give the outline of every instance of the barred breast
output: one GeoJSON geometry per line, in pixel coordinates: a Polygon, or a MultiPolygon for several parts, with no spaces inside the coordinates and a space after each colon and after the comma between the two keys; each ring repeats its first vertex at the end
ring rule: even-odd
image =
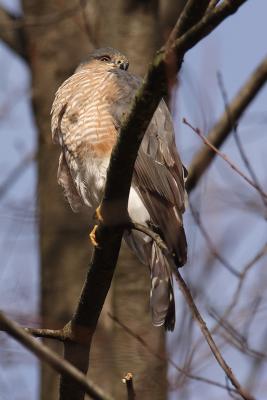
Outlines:
{"type": "Polygon", "coordinates": [[[74,156],[83,157],[89,150],[97,157],[102,157],[107,155],[111,150],[116,138],[116,130],[113,119],[110,112],[110,104],[119,89],[116,85],[116,81],[112,73],[108,73],[105,64],[102,68],[98,66],[96,71],[93,61],[90,65],[80,69],[63,84],[58,91],[52,109],[52,132],[54,141],[64,144],[67,148],[74,156]]]}
{"type": "Polygon", "coordinates": [[[57,92],[52,108],[52,133],[53,141],[61,145],[67,165],[78,192],[85,204],[91,207],[98,205],[104,186],[108,164],[112,148],[115,142],[117,133],[114,120],[110,111],[110,105],[120,89],[116,83],[116,80],[112,71],[108,71],[106,65],[95,67],[94,62],[87,65],[80,67],[77,72],[64,82],[57,92]]]}

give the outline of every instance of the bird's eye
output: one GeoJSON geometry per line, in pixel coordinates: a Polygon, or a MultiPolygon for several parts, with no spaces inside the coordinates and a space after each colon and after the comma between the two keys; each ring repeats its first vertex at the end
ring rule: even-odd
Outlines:
{"type": "Polygon", "coordinates": [[[101,56],[100,59],[101,61],[106,62],[107,62],[111,61],[111,58],[109,56],[105,55],[106,56],[101,56]]]}

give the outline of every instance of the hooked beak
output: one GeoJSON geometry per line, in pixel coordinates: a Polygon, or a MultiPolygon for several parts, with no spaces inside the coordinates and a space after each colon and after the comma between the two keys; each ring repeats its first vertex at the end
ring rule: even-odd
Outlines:
{"type": "Polygon", "coordinates": [[[116,62],[116,66],[120,68],[121,69],[126,71],[128,69],[129,65],[130,64],[126,61],[123,61],[119,60],[116,62]]]}

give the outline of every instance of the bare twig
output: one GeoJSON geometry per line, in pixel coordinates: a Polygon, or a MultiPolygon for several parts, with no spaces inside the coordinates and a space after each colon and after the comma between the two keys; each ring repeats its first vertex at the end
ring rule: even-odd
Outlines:
{"type": "MultiPolygon", "coordinates": [[[[218,321],[215,326],[211,329],[211,334],[214,335],[219,329],[223,324],[222,323],[224,320],[228,318],[230,314],[236,306],[238,303],[245,280],[247,274],[254,265],[263,257],[267,254],[267,244],[265,243],[251,260],[244,266],[236,289],[232,298],[232,300],[218,320],[218,321]]],[[[191,352],[191,354],[193,354],[198,346],[202,339],[203,338],[199,338],[191,352]]],[[[219,314],[213,309],[215,308],[211,309],[209,307],[208,311],[212,312],[216,312],[217,316],[219,314]]]]}
{"type": "Polygon", "coordinates": [[[231,302],[223,314],[220,318],[219,323],[220,324],[211,331],[215,333],[220,325],[221,321],[222,321],[228,317],[238,302],[245,280],[247,274],[250,270],[255,264],[257,262],[264,256],[267,254],[267,244],[266,242],[263,246],[257,253],[244,267],[236,290],[234,294],[231,302]]]}
{"type": "Polygon", "coordinates": [[[167,247],[165,243],[162,239],[159,234],[156,233],[148,227],[139,223],[137,223],[133,221],[131,221],[131,222],[125,225],[125,229],[131,229],[139,231],[145,234],[150,237],[165,254],[170,255],[167,247]]]}
{"type": "MultiPolygon", "coordinates": [[[[189,373],[186,369],[179,367],[171,358],[154,351],[154,349],[139,335],[134,332],[127,326],[115,316],[109,313],[108,312],[109,317],[113,320],[123,329],[131,336],[135,338],[139,343],[141,343],[148,352],[153,355],[160,360],[166,362],[166,361],[175,369],[180,373],[187,377],[188,378],[201,382],[208,384],[213,385],[222,389],[227,389],[226,386],[220,383],[204,377],[189,373]]],[[[231,389],[235,392],[237,392],[236,389],[231,389]]]]}
{"type": "Polygon", "coordinates": [[[188,288],[179,271],[175,269],[174,273],[176,280],[183,295],[192,313],[194,319],[195,319],[199,326],[203,335],[211,350],[218,363],[224,371],[234,387],[235,387],[242,398],[246,400],[253,400],[254,398],[251,394],[246,391],[240,384],[235,375],[222,356],[219,349],[215,343],[208,328],[199,311],[195,304],[189,289],[188,288]]]}
{"type": "Polygon", "coordinates": [[[40,338],[44,338],[55,339],[62,342],[68,339],[69,338],[65,335],[64,334],[64,330],[42,329],[44,328],[24,328],[25,331],[35,337],[40,338]]]}
{"type": "Polygon", "coordinates": [[[203,224],[199,215],[192,205],[192,204],[189,199],[188,203],[191,213],[201,232],[207,243],[209,248],[212,253],[221,263],[225,268],[235,276],[239,278],[240,278],[240,273],[237,271],[235,269],[217,250],[203,225],[203,224]]]}
{"type": "Polygon", "coordinates": [[[252,180],[257,188],[262,200],[265,207],[267,206],[267,200],[262,194],[263,190],[261,185],[253,168],[247,156],[242,143],[239,137],[238,132],[237,125],[238,124],[233,121],[232,122],[232,117],[229,108],[229,102],[228,102],[226,90],[224,86],[222,74],[218,71],[217,75],[219,87],[221,92],[224,103],[225,110],[228,116],[232,128],[234,139],[241,157],[250,175],[252,180]]]}
{"type": "MultiPolygon", "coordinates": [[[[267,56],[259,65],[251,75],[247,81],[243,86],[229,105],[229,112],[231,116],[231,120],[234,124],[237,122],[249,104],[255,97],[266,81],[267,77],[267,56]]],[[[204,146],[195,156],[190,166],[188,178],[186,184],[188,192],[192,191],[216,155],[211,148],[204,146]]],[[[232,129],[232,125],[229,120],[228,113],[225,112],[209,133],[207,139],[211,144],[217,148],[219,148],[227,138],[232,129]]],[[[215,10],[219,9],[221,6],[219,5],[215,10]]]]}
{"type": "Polygon", "coordinates": [[[209,11],[215,8],[219,2],[221,0],[210,0],[208,8],[208,12],[209,11]]]}
{"type": "Polygon", "coordinates": [[[89,395],[94,399],[99,400],[112,400],[112,397],[106,394],[98,387],[93,383],[83,374],[72,365],[61,357],[57,355],[51,350],[46,346],[34,339],[14,322],[8,318],[0,311],[0,329],[6,332],[33,353],[40,359],[46,362],[54,369],[58,372],[65,375],[70,377],[76,381],[84,390],[89,395]]]}
{"type": "Polygon", "coordinates": [[[135,390],[134,392],[133,379],[133,374],[129,372],[124,376],[124,378],[122,380],[123,383],[126,384],[127,392],[127,399],[130,400],[134,400],[136,397],[135,390]]]}
{"type": "Polygon", "coordinates": [[[254,358],[263,360],[266,359],[267,355],[266,353],[263,353],[256,350],[250,347],[249,346],[246,338],[242,335],[225,319],[223,320],[219,317],[214,309],[210,309],[210,314],[220,325],[224,330],[224,334],[221,333],[222,336],[226,338],[228,344],[230,342],[233,346],[243,353],[244,353],[254,358]]]}
{"type": "Polygon", "coordinates": [[[258,191],[261,195],[262,196],[267,199],[267,194],[259,187],[249,178],[228,158],[225,154],[221,152],[203,135],[198,128],[193,127],[184,117],[183,119],[183,123],[184,123],[192,129],[203,141],[205,145],[209,147],[212,151],[218,155],[225,161],[226,161],[229,166],[236,172],[248,183],[258,191]]]}
{"type": "Polygon", "coordinates": [[[197,23],[204,15],[209,3],[209,0],[199,0],[198,2],[194,0],[188,0],[185,5],[183,10],[166,43],[163,49],[167,52],[169,52],[174,43],[177,38],[182,36],[185,32],[197,23]]]}
{"type": "MultiPolygon", "coordinates": [[[[173,262],[171,262],[172,270],[181,291],[192,313],[193,318],[195,319],[199,326],[212,352],[218,363],[225,372],[228,377],[238,392],[244,399],[248,400],[252,400],[253,398],[240,384],[231,369],[223,358],[208,329],[205,322],[202,317],[197,307],[194,302],[193,298],[190,291],[177,268],[176,267],[173,262]]],[[[165,252],[166,246],[167,245],[163,246],[160,241],[161,249],[164,251],[166,256],[169,254],[165,252]]],[[[149,236],[152,237],[153,232],[148,232],[149,236]]],[[[148,231],[148,228],[142,230],[143,232],[148,231]]]]}

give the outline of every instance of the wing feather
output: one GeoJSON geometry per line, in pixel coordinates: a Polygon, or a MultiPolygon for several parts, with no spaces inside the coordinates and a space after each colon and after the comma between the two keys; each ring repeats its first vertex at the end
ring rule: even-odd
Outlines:
{"type": "Polygon", "coordinates": [[[162,100],[152,119],[140,148],[136,162],[134,171],[133,182],[136,188],[139,192],[150,215],[153,223],[158,226],[170,250],[174,253],[176,262],[179,267],[186,263],[187,255],[187,245],[183,225],[182,215],[185,209],[185,198],[184,169],[176,148],[173,129],[170,114],[164,101],[162,100]]]}
{"type": "MultiPolygon", "coordinates": [[[[138,194],[150,216],[150,223],[157,227],[173,255],[173,259],[167,259],[154,242],[149,242],[141,235],[131,232],[124,236],[126,241],[137,254],[141,260],[150,266],[151,278],[151,292],[150,301],[153,324],[157,326],[164,325],[166,329],[173,330],[175,323],[175,305],[172,284],[172,274],[170,264],[174,262],[178,268],[185,264],[187,257],[187,244],[183,224],[182,215],[185,209],[185,194],[184,175],[185,169],[182,164],[176,148],[171,117],[166,104],[162,100],[155,113],[146,132],[139,150],[134,169],[132,185],[138,194]]],[[[118,71],[121,89],[118,93],[118,98],[111,110],[114,120],[114,124],[119,130],[124,114],[128,112],[132,100],[141,81],[129,74],[118,71]]]]}

